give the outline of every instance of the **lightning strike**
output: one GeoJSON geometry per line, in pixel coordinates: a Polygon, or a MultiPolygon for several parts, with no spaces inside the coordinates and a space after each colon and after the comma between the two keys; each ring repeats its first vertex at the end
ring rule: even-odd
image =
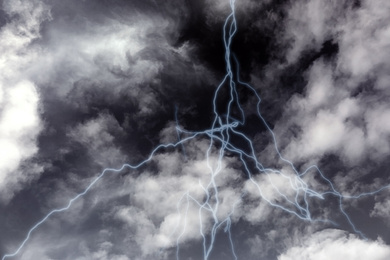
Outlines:
{"type": "Polygon", "coordinates": [[[223,160],[227,152],[234,154],[239,158],[249,182],[255,186],[261,199],[277,210],[283,211],[304,221],[313,222],[322,222],[337,225],[334,221],[327,219],[314,218],[310,209],[309,198],[315,198],[319,200],[324,200],[329,196],[337,198],[340,212],[353,230],[363,238],[367,237],[357,228],[351,218],[344,209],[343,201],[349,199],[358,199],[362,197],[374,195],[390,187],[390,184],[377,190],[356,195],[344,195],[337,190],[332,182],[316,165],[312,165],[300,172],[293,163],[281,154],[275,134],[263,116],[260,109],[261,99],[256,90],[250,85],[240,80],[239,75],[239,61],[231,51],[231,45],[237,30],[237,23],[235,11],[236,0],[230,0],[230,13],[227,17],[223,26],[223,40],[225,52],[226,73],[215,91],[213,99],[213,109],[214,117],[211,127],[203,131],[191,131],[180,128],[177,117],[178,107],[175,111],[176,127],[178,142],[158,145],[146,159],[136,165],[126,164],[117,169],[109,168],[104,169],[83,191],[69,201],[65,207],[52,210],[31,228],[22,242],[14,252],[3,256],[2,260],[8,259],[17,256],[29,240],[32,234],[51,217],[62,212],[69,210],[73,203],[89,192],[97,182],[101,180],[109,173],[117,173],[122,171],[126,168],[131,169],[137,169],[151,161],[156,153],[164,148],[180,147],[186,160],[185,144],[199,136],[208,137],[209,145],[205,155],[209,172],[209,182],[205,185],[198,183],[204,193],[203,201],[198,201],[188,190],[177,203],[177,211],[179,215],[178,226],[173,230],[172,235],[176,234],[176,259],[180,260],[180,245],[186,230],[190,202],[198,207],[199,233],[202,239],[203,255],[204,260],[209,259],[213,249],[218,231],[222,229],[228,237],[233,258],[238,259],[236,252],[231,229],[233,216],[236,206],[242,202],[246,194],[241,194],[240,198],[232,205],[230,213],[224,218],[217,217],[220,209],[220,202],[219,189],[216,178],[222,171],[223,160]],[[262,122],[271,138],[275,152],[280,160],[293,172],[293,176],[282,170],[265,166],[258,158],[254,144],[250,137],[238,129],[246,125],[246,114],[240,102],[237,86],[245,88],[251,92],[256,99],[256,110],[258,119],[262,122]],[[284,204],[268,198],[255,177],[256,174],[265,174],[271,184],[273,190],[284,199],[284,204]],[[303,177],[310,173],[317,174],[320,179],[328,185],[328,190],[320,192],[309,187],[303,177]],[[277,174],[287,180],[295,194],[293,198],[279,189],[272,179],[270,174],[277,174]],[[229,97],[224,114],[217,109],[217,101],[221,92],[227,86],[229,97]],[[211,227],[208,231],[204,225],[204,215],[211,217],[211,227]],[[217,153],[217,162],[213,163],[211,159],[214,147],[219,147],[217,153]],[[233,138],[247,145],[247,149],[241,148],[232,141],[233,138]],[[236,119],[232,113],[235,108],[240,117],[236,119]],[[183,223],[181,230],[179,230],[179,223],[183,223]]]}

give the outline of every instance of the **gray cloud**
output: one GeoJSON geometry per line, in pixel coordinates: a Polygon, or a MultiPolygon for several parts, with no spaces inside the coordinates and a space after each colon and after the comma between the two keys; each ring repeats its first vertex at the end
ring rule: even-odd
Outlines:
{"type": "Polygon", "coordinates": [[[13,196],[14,192],[20,190],[25,183],[37,177],[42,171],[42,166],[26,162],[38,153],[37,138],[43,127],[43,123],[41,119],[40,102],[40,94],[35,84],[28,79],[24,74],[24,70],[33,64],[39,52],[37,49],[30,47],[31,43],[40,37],[40,29],[41,23],[50,18],[49,8],[44,4],[40,2],[34,1],[25,4],[20,1],[4,1],[3,6],[4,10],[9,17],[18,17],[1,27],[0,36],[0,50],[2,54],[0,60],[0,69],[3,73],[0,77],[0,103],[1,107],[0,118],[0,152],[2,159],[0,165],[0,179],[1,201],[8,202],[13,196]],[[30,170],[26,170],[21,168],[22,164],[28,164],[24,167],[30,170]]]}
{"type": "Polygon", "coordinates": [[[390,248],[379,240],[375,241],[369,241],[361,240],[351,235],[347,235],[343,232],[339,230],[324,230],[307,237],[302,246],[298,246],[290,248],[284,253],[278,257],[279,260],[302,259],[314,260],[339,258],[346,259],[376,259],[381,260],[387,259],[390,255],[390,248]]]}
{"type": "MultiPolygon", "coordinates": [[[[183,129],[197,130],[209,127],[212,114],[212,97],[222,69],[215,69],[216,64],[205,59],[221,59],[207,43],[222,24],[228,9],[228,1],[207,1],[187,5],[183,0],[160,4],[138,1],[112,3],[91,1],[75,1],[70,4],[57,1],[24,3],[9,1],[2,5],[7,14],[6,23],[1,27],[0,48],[3,52],[0,67],[4,72],[0,79],[0,144],[0,154],[5,158],[0,165],[0,187],[4,205],[4,227],[4,236],[0,235],[1,251],[12,251],[22,239],[28,226],[55,208],[61,207],[91,183],[104,167],[119,167],[124,163],[137,163],[145,159],[157,144],[178,141],[176,123],[183,129]],[[15,214],[26,215],[15,221],[10,221],[15,214]],[[14,232],[16,221],[26,222],[14,232]],[[179,122],[173,122],[176,107],[179,122]]],[[[239,89],[244,109],[248,112],[248,137],[253,138],[259,161],[276,171],[257,173],[249,180],[238,157],[227,151],[219,162],[219,143],[212,144],[205,134],[177,147],[159,150],[148,164],[138,169],[106,174],[90,191],[67,211],[53,216],[35,231],[20,255],[20,259],[173,259],[176,252],[176,242],[180,241],[181,257],[202,258],[202,230],[209,241],[213,223],[228,220],[232,227],[234,244],[240,258],[299,259],[344,258],[387,259],[389,255],[388,238],[364,241],[347,232],[327,230],[329,223],[308,223],[269,204],[276,203],[298,212],[291,201],[308,200],[313,218],[334,219],[343,229],[353,232],[341,213],[335,197],[323,199],[302,196],[301,185],[288,165],[280,161],[263,126],[253,118],[257,102],[245,90],[239,89]],[[210,192],[210,206],[216,206],[213,182],[218,188],[218,212],[198,210],[210,192]],[[208,161],[205,155],[208,149],[212,152],[208,161]]],[[[242,23],[234,49],[243,60],[243,77],[248,77],[263,99],[261,109],[275,133],[283,156],[294,161],[300,169],[317,162],[344,195],[350,195],[377,189],[389,181],[380,169],[385,168],[390,149],[388,141],[390,133],[388,95],[388,4],[384,1],[362,1],[358,8],[343,1],[297,1],[290,3],[245,1],[237,2],[237,16],[242,23]],[[249,50],[257,44],[266,48],[266,60],[256,60],[262,52],[249,50]]],[[[344,200],[344,207],[360,225],[370,218],[386,222],[389,216],[387,198],[383,195],[371,200],[344,200]]],[[[217,241],[211,259],[224,259],[231,255],[229,238],[222,225],[217,232],[217,241]]],[[[329,185],[311,172],[301,178],[309,187],[321,191],[329,190],[329,185]]],[[[385,230],[373,231],[363,224],[371,239],[385,230]]],[[[221,92],[220,108],[223,104],[226,93],[221,92]]],[[[240,144],[241,139],[232,136],[232,142],[240,144]]]]}
{"type": "Polygon", "coordinates": [[[387,4],[367,2],[363,1],[360,9],[346,8],[343,3],[297,2],[293,6],[286,21],[286,28],[285,37],[290,40],[290,48],[286,55],[288,63],[295,63],[306,54],[302,51],[310,49],[319,51],[325,42],[330,40],[338,46],[338,51],[332,59],[324,57],[314,60],[304,72],[305,82],[303,93],[293,95],[288,101],[284,109],[284,115],[275,126],[275,130],[280,138],[280,144],[285,156],[297,162],[319,162],[325,155],[337,154],[346,165],[355,165],[371,160],[378,162],[384,160],[389,152],[388,142],[382,141],[388,139],[390,128],[386,125],[389,109],[385,100],[388,95],[386,85],[387,74],[380,68],[385,68],[387,63],[383,56],[388,53],[387,38],[386,33],[388,26],[380,21],[388,19],[384,12],[378,10],[386,9],[387,4]],[[366,55],[368,59],[358,61],[362,55],[366,55]],[[314,10],[321,10],[322,15],[317,15],[314,10]],[[345,15],[340,15],[340,10],[344,10],[345,15]],[[362,39],[371,39],[366,42],[362,39]]]}

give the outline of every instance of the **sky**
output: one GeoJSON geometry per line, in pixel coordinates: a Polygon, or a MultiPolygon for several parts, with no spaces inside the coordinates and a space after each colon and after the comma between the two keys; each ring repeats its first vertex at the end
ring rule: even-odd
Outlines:
{"type": "Polygon", "coordinates": [[[3,259],[78,260],[201,259],[318,260],[333,259],[356,260],[362,259],[381,260],[390,259],[390,162],[390,2],[386,0],[297,0],[293,1],[281,0],[82,0],[1,0],[0,16],[0,255],[3,259]]]}

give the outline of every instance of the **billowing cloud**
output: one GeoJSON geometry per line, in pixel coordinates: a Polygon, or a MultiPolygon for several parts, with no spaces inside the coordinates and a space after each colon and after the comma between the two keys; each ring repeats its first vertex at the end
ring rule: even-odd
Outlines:
{"type": "Polygon", "coordinates": [[[384,159],[389,150],[387,142],[382,142],[388,138],[390,129],[387,124],[389,108],[384,98],[388,95],[387,80],[387,74],[381,69],[388,66],[386,59],[382,59],[388,52],[387,36],[388,26],[380,21],[388,19],[387,15],[380,11],[386,9],[386,4],[373,3],[368,1],[362,1],[361,7],[356,10],[351,6],[346,9],[345,15],[340,15],[340,10],[345,10],[342,3],[325,3],[320,2],[297,2],[291,11],[285,36],[292,38],[291,47],[287,55],[289,63],[296,63],[306,55],[302,50],[309,50],[317,53],[318,58],[312,62],[305,72],[306,82],[302,93],[293,95],[284,108],[284,117],[280,120],[276,128],[283,140],[282,146],[287,157],[295,161],[320,160],[324,155],[337,154],[346,164],[353,165],[367,159],[376,160],[384,159]],[[334,53],[327,53],[325,46],[330,41],[336,46],[338,51],[334,53]],[[322,16],[308,10],[321,10],[322,16]],[[301,26],[300,20],[312,21],[301,26]],[[296,129],[293,135],[289,129],[296,129]],[[365,54],[367,59],[360,60],[365,54]],[[335,55],[327,59],[328,54],[335,55]],[[371,39],[366,42],[362,39],[371,39]]]}
{"type": "Polygon", "coordinates": [[[384,244],[380,240],[376,241],[367,241],[359,239],[352,235],[348,235],[339,230],[324,230],[308,237],[302,238],[302,245],[289,248],[286,252],[279,256],[278,255],[278,260],[292,260],[299,259],[316,260],[342,258],[340,259],[353,260],[365,259],[382,260],[390,258],[390,247],[384,244]]]}
{"type": "Polygon", "coordinates": [[[240,71],[233,76],[251,84],[261,97],[260,110],[263,118],[257,116],[257,96],[237,80],[231,110],[227,111],[231,93],[228,82],[222,86],[215,101],[213,95],[225,73],[226,65],[222,26],[230,10],[230,1],[97,1],[34,1],[26,3],[19,1],[4,1],[0,17],[0,156],[0,194],[2,199],[0,222],[0,255],[14,251],[31,228],[51,210],[65,207],[71,201],[70,209],[55,213],[34,230],[19,255],[21,259],[174,259],[178,245],[181,259],[206,259],[207,250],[214,246],[208,259],[226,259],[235,253],[239,259],[378,259],[388,259],[390,239],[386,225],[389,215],[386,189],[357,198],[340,198],[378,189],[390,183],[387,175],[390,131],[389,80],[389,4],[385,1],[256,1],[248,0],[236,1],[237,30],[230,49],[240,63],[240,71]],[[109,169],[102,178],[96,179],[105,168],[119,169],[123,164],[135,165],[146,160],[139,168],[125,167],[119,172],[109,169]],[[161,144],[175,143],[192,135],[197,135],[181,144],[153,150],[161,144]],[[246,112],[245,125],[235,124],[242,112],[246,112]],[[305,168],[316,163],[322,171],[313,168],[303,174],[305,168]],[[210,130],[215,114],[217,128],[210,130]],[[93,182],[87,194],[82,193],[93,182]]]}
{"type": "Polygon", "coordinates": [[[189,161],[182,163],[183,154],[179,153],[161,154],[156,155],[153,160],[158,166],[158,175],[145,172],[137,178],[133,179],[130,190],[130,198],[132,206],[118,207],[114,217],[124,222],[130,232],[135,232],[134,241],[141,249],[144,255],[152,255],[160,250],[175,247],[177,243],[184,243],[202,240],[201,233],[208,234],[215,222],[213,213],[209,210],[219,208],[214,213],[219,222],[223,222],[230,214],[235,221],[242,215],[239,211],[236,212],[234,206],[238,208],[241,201],[240,186],[231,186],[239,179],[239,173],[235,167],[235,160],[223,161],[220,171],[214,172],[210,171],[209,165],[217,164],[217,155],[210,155],[210,162],[205,158],[196,156],[209,144],[198,139],[196,143],[190,143],[186,150],[189,161]],[[220,205],[216,206],[215,198],[210,198],[209,204],[203,205],[209,195],[204,190],[212,184],[213,179],[219,188],[218,197],[220,205]]]}
{"type": "Polygon", "coordinates": [[[40,50],[30,47],[32,42],[40,37],[40,31],[41,23],[50,18],[49,8],[44,4],[37,1],[33,1],[26,4],[20,1],[6,1],[3,5],[4,10],[9,17],[17,17],[0,29],[0,51],[2,54],[0,60],[0,69],[2,72],[0,78],[0,104],[1,108],[0,117],[0,153],[2,159],[0,165],[0,179],[1,201],[6,202],[10,200],[13,196],[14,192],[20,190],[23,184],[35,178],[37,174],[42,171],[42,166],[27,162],[38,152],[37,139],[38,135],[42,129],[43,125],[40,114],[40,95],[35,84],[28,79],[24,72],[35,60],[40,50]]]}

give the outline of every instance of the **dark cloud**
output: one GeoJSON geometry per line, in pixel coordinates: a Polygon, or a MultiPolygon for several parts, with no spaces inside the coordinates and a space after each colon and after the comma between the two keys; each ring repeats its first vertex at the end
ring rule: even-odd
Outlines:
{"type": "MultiPolygon", "coordinates": [[[[15,251],[32,226],[53,209],[64,207],[106,167],[119,168],[125,163],[136,164],[147,158],[152,150],[160,144],[188,137],[190,133],[178,133],[176,127],[191,131],[208,130],[214,120],[213,107],[214,92],[225,74],[226,67],[223,40],[223,25],[230,12],[229,1],[43,1],[35,0],[28,3],[20,1],[3,1],[0,13],[0,153],[3,159],[0,165],[0,255],[15,251]]],[[[255,155],[269,171],[261,172],[252,163],[253,178],[249,178],[242,161],[235,153],[226,151],[219,161],[219,142],[210,145],[208,134],[202,134],[178,147],[158,150],[149,163],[136,170],[126,169],[119,173],[109,172],[65,212],[56,213],[36,230],[15,259],[175,259],[177,241],[182,259],[199,259],[204,257],[203,238],[199,230],[202,225],[207,249],[215,219],[227,221],[218,228],[214,248],[208,259],[233,259],[227,228],[230,224],[237,257],[243,259],[313,259],[342,257],[346,259],[386,259],[390,256],[388,228],[388,190],[364,198],[343,200],[343,208],[369,240],[361,240],[340,211],[338,197],[330,195],[322,200],[300,191],[301,180],[314,191],[328,191],[331,185],[313,171],[297,179],[289,164],[279,158],[268,130],[256,113],[257,100],[252,91],[240,83],[236,86],[247,124],[236,128],[253,140],[255,155]],[[330,223],[310,223],[296,217],[305,211],[297,209],[292,201],[302,204],[308,200],[312,217],[337,221],[339,231],[330,223]],[[214,197],[213,184],[218,187],[218,212],[200,210],[198,203],[214,197]],[[271,204],[282,205],[298,215],[275,208],[271,204]]],[[[389,4],[385,1],[262,1],[242,0],[236,2],[237,31],[230,50],[239,61],[241,79],[251,84],[262,98],[260,110],[274,132],[280,152],[301,171],[312,164],[317,164],[342,195],[350,196],[379,189],[390,182],[387,176],[390,128],[389,85],[389,4]]],[[[227,87],[219,92],[216,107],[223,121],[230,95],[227,87]]],[[[251,147],[244,138],[232,134],[229,142],[249,153],[251,147]]],[[[234,104],[231,114],[237,118],[241,115],[238,106],[234,104]]]]}

